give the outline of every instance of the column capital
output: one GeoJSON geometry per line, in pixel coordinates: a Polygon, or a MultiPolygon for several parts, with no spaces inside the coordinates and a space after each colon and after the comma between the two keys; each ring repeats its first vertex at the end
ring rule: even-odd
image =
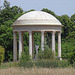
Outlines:
{"type": "Polygon", "coordinates": [[[62,33],[62,31],[58,31],[58,33],[62,33]]]}
{"type": "Polygon", "coordinates": [[[29,34],[31,32],[32,33],[34,31],[28,30],[29,34]]]}
{"type": "Polygon", "coordinates": [[[42,31],[40,32],[44,32],[46,31],[42,31]]]}
{"type": "Polygon", "coordinates": [[[17,31],[13,31],[13,33],[17,33],[17,31]]]}
{"type": "Polygon", "coordinates": [[[21,33],[23,31],[18,31],[18,33],[21,33]]]}
{"type": "Polygon", "coordinates": [[[56,31],[52,31],[52,33],[56,33],[56,31]]]}
{"type": "Polygon", "coordinates": [[[44,32],[46,31],[41,31],[41,35],[44,35],[44,32]]]}

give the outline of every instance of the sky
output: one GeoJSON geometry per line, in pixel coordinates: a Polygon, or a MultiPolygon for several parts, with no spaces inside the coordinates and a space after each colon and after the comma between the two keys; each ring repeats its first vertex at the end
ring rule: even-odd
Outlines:
{"type": "MultiPolygon", "coordinates": [[[[52,11],[57,15],[62,16],[60,15],[65,15],[65,14],[69,16],[73,15],[75,12],[75,0],[6,0],[11,3],[10,4],[11,7],[16,5],[17,6],[21,7],[24,11],[27,11],[31,9],[34,9],[38,11],[44,9],[42,8],[47,8],[52,11]]],[[[4,1],[5,0],[0,0],[0,6],[2,6],[4,1]]]]}

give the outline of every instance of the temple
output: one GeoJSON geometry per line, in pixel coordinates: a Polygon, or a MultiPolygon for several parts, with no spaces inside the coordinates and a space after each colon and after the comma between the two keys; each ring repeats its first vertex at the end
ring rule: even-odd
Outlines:
{"type": "Polygon", "coordinates": [[[16,61],[17,59],[17,32],[19,35],[19,59],[21,55],[21,53],[23,50],[23,32],[29,32],[29,55],[32,57],[34,51],[34,47],[33,49],[34,45],[33,41],[34,42],[33,36],[35,31],[36,32],[41,32],[41,50],[44,50],[44,33],[47,32],[51,32],[52,34],[52,51],[55,52],[55,34],[58,33],[58,57],[61,58],[61,33],[62,29],[61,31],[63,25],[60,23],[58,19],[57,19],[53,16],[52,15],[42,11],[33,11],[29,12],[25,14],[20,17],[14,22],[12,26],[13,28],[13,60],[16,61]]]}

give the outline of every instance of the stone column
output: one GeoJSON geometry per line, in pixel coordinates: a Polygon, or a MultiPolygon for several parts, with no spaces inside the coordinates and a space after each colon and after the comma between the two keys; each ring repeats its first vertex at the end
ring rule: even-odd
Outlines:
{"type": "Polygon", "coordinates": [[[53,31],[52,34],[52,50],[55,54],[55,31],[53,31]]]}
{"type": "Polygon", "coordinates": [[[29,31],[29,54],[31,57],[32,59],[32,31],[29,31]]]}
{"type": "Polygon", "coordinates": [[[21,54],[23,50],[23,35],[21,31],[19,31],[19,59],[21,56],[21,54]]]}
{"type": "Polygon", "coordinates": [[[58,56],[60,59],[61,55],[61,32],[58,32],[58,56]]]}
{"type": "Polygon", "coordinates": [[[41,49],[44,50],[44,31],[41,31],[41,49]]]}
{"type": "Polygon", "coordinates": [[[17,61],[17,32],[13,32],[13,61],[17,61]]]}

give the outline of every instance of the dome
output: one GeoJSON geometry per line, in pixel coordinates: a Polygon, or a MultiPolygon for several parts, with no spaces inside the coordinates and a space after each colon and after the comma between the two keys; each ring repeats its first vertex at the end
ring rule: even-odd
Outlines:
{"type": "Polygon", "coordinates": [[[13,26],[20,25],[61,25],[60,21],[57,19],[52,15],[48,13],[41,11],[30,11],[32,12],[27,12],[29,13],[24,14],[16,20],[13,24],[13,26]]]}

